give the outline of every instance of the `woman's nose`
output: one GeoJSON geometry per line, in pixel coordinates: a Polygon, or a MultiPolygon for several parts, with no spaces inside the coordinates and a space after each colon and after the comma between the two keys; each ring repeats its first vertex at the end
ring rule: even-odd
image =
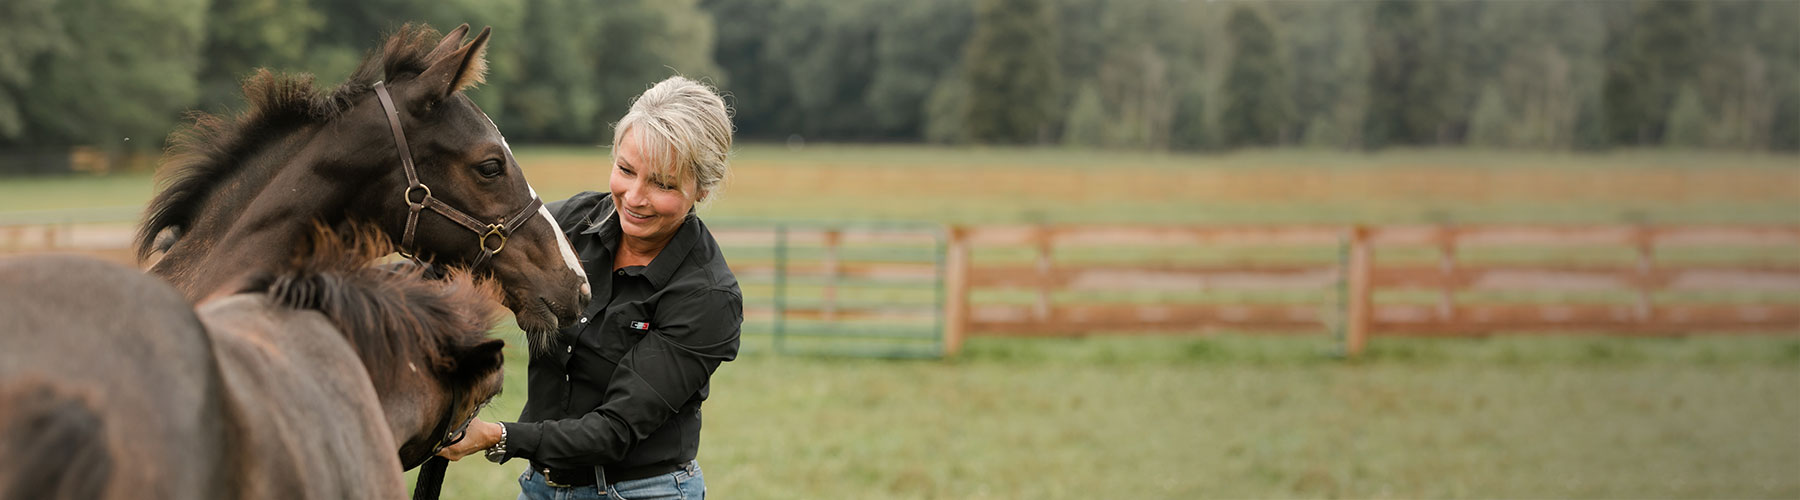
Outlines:
{"type": "Polygon", "coordinates": [[[631,181],[624,192],[626,200],[622,200],[628,205],[633,206],[643,206],[648,199],[643,194],[646,187],[646,182],[641,177],[631,181]]]}

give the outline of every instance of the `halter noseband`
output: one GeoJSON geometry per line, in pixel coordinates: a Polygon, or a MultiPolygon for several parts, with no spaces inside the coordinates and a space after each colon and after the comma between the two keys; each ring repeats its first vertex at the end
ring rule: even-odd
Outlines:
{"type": "Polygon", "coordinates": [[[482,250],[471,267],[478,267],[505,248],[508,237],[521,226],[543,205],[542,201],[534,196],[531,202],[517,213],[494,224],[487,224],[451,206],[432,196],[430,188],[419,180],[397,111],[383,82],[374,83],[375,91],[384,110],[394,138],[408,183],[402,195],[409,209],[400,248],[401,255],[416,259],[416,252],[413,248],[416,225],[421,210],[428,208],[474,232],[478,238],[478,245],[482,250]],[[418,201],[414,201],[414,192],[419,192],[418,201]],[[498,240],[490,249],[490,241],[498,240]]]}
{"type": "Polygon", "coordinates": [[[453,392],[450,404],[431,433],[439,437],[431,452],[421,464],[412,499],[417,500],[436,500],[440,495],[442,483],[448,466],[449,460],[438,455],[443,449],[460,441],[465,437],[467,427],[471,424],[487,401],[479,405],[463,420],[461,425],[452,430],[450,426],[461,398],[461,393],[453,392]]]}
{"type": "Polygon", "coordinates": [[[429,456],[435,456],[445,448],[462,440],[465,436],[467,428],[480,412],[481,408],[485,403],[476,407],[461,424],[453,429],[450,427],[461,399],[460,394],[453,393],[450,404],[440,419],[438,425],[434,427],[432,434],[439,437],[429,456]]]}

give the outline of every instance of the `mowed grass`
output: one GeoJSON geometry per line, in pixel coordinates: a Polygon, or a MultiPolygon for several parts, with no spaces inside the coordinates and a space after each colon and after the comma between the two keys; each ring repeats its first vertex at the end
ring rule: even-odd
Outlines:
{"type": "MultiPolygon", "coordinates": [[[[715,217],[841,220],[896,219],[976,224],[1053,222],[1212,223],[1593,222],[1800,222],[1800,158],[1790,155],[1671,153],[1635,151],[1583,155],[1422,150],[1356,154],[1284,151],[1256,151],[1224,155],[1162,154],[1051,149],[953,148],[913,146],[809,146],[796,151],[777,146],[753,145],[741,148],[733,158],[734,178],[707,215],[715,217]]],[[[602,148],[545,148],[520,151],[519,160],[542,193],[553,198],[584,189],[605,189],[606,162],[602,148]]]]}
{"type": "MultiPolygon", "coordinates": [[[[716,219],[911,220],[951,223],[1088,222],[1180,223],[1617,222],[1800,222],[1800,156],[1745,153],[1680,153],[1650,150],[1592,154],[1398,150],[1370,153],[1295,151],[1250,151],[1228,154],[1176,154],[1025,148],[839,145],[811,145],[796,149],[778,145],[746,144],[733,153],[733,179],[705,215],[716,219]]],[[[99,207],[141,207],[153,193],[152,175],[139,172],[104,176],[0,177],[0,213],[99,207]]],[[[583,190],[606,189],[607,149],[596,147],[520,147],[515,155],[542,197],[553,201],[583,190]]]]}
{"type": "MultiPolygon", "coordinates": [[[[1795,498],[1800,491],[1800,339],[1785,337],[1626,339],[1587,337],[1500,337],[1481,340],[1378,339],[1364,358],[1350,363],[1328,357],[1332,342],[1325,337],[1227,337],[1121,337],[1045,340],[974,339],[959,358],[941,361],[905,361],[756,355],[725,364],[713,378],[700,459],[713,496],[738,499],[865,498],[1795,498]]],[[[508,498],[516,494],[517,461],[500,467],[472,457],[451,467],[445,499],[508,498]]],[[[522,403],[524,362],[509,358],[507,391],[484,418],[514,419],[522,403]]]]}

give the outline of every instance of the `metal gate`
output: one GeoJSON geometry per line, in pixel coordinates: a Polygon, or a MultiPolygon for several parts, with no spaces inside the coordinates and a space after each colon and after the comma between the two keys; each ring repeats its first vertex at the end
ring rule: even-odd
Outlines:
{"type": "Polygon", "coordinates": [[[945,254],[946,230],[937,224],[904,222],[773,222],[723,220],[707,222],[744,290],[743,350],[897,358],[941,357],[944,353],[945,254]]]}

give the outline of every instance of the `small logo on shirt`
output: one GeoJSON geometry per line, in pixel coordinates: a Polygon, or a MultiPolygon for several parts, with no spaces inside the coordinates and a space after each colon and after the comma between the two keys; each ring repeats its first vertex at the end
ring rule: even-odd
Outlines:
{"type": "Polygon", "coordinates": [[[629,323],[629,328],[636,330],[641,330],[646,331],[650,329],[650,324],[646,322],[641,322],[635,321],[629,323]]]}

